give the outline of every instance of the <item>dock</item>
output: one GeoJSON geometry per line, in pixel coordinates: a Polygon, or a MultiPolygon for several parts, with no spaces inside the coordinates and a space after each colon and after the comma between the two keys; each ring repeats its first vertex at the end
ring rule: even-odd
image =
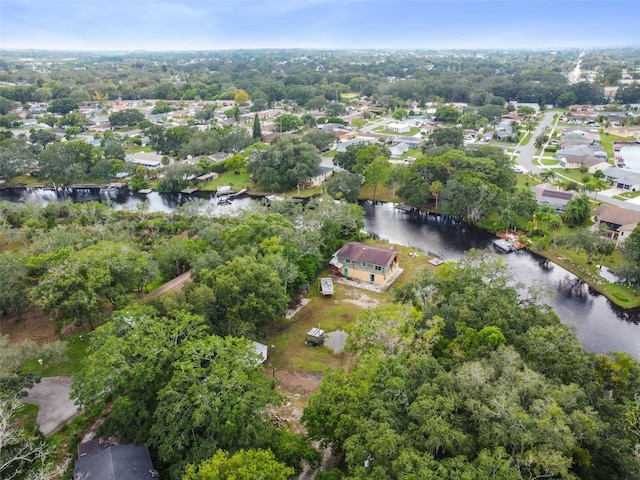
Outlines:
{"type": "Polygon", "coordinates": [[[149,194],[153,192],[153,190],[149,188],[145,189],[142,189],[138,190],[138,193],[141,194],[149,194]]]}
{"type": "Polygon", "coordinates": [[[410,213],[414,211],[414,207],[412,207],[404,203],[397,203],[399,204],[395,204],[394,208],[401,211],[406,213],[410,213]]]}
{"type": "Polygon", "coordinates": [[[192,194],[197,191],[199,190],[199,188],[193,187],[182,189],[180,193],[187,194],[192,194]]]}
{"type": "Polygon", "coordinates": [[[509,253],[527,248],[527,244],[519,241],[518,236],[515,232],[509,232],[500,232],[496,234],[498,238],[493,241],[494,246],[499,249],[507,253],[509,253]]]}

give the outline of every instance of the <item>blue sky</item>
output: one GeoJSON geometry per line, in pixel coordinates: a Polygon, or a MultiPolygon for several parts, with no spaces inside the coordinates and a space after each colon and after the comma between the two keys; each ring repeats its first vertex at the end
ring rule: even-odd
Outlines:
{"type": "Polygon", "coordinates": [[[471,0],[146,0],[0,0],[0,48],[11,49],[28,48],[66,50],[207,50],[242,48],[330,48],[347,49],[380,48],[405,49],[463,49],[574,48],[640,46],[640,0],[558,1],[503,0],[493,1],[471,0]]]}

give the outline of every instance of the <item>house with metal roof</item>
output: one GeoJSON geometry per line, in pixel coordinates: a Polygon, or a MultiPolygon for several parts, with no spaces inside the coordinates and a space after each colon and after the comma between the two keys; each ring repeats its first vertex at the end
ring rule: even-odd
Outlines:
{"type": "Polygon", "coordinates": [[[334,274],[339,275],[345,278],[380,285],[384,285],[393,281],[402,270],[399,267],[399,251],[395,249],[375,245],[371,245],[358,242],[349,242],[334,254],[330,262],[334,274]]]}

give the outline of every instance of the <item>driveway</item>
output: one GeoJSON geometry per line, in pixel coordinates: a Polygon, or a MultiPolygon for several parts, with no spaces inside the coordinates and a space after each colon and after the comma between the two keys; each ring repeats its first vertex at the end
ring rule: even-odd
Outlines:
{"type": "Polygon", "coordinates": [[[28,391],[28,395],[20,400],[26,403],[36,404],[40,407],[37,418],[37,423],[41,431],[45,436],[49,436],[67,421],[71,419],[77,415],[78,411],[76,406],[70,398],[71,379],[67,377],[45,377],[28,391]]]}

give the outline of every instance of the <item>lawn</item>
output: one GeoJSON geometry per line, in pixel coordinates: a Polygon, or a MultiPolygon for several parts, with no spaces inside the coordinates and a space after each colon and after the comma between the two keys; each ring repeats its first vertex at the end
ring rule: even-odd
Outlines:
{"type": "Polygon", "coordinates": [[[400,136],[413,136],[420,132],[420,128],[418,127],[411,127],[409,132],[405,132],[401,133],[394,131],[385,129],[383,128],[385,127],[382,126],[374,128],[375,133],[376,132],[382,134],[400,136]]]}
{"type": "Polygon", "coordinates": [[[41,366],[37,360],[33,360],[25,364],[23,368],[24,372],[34,372],[43,377],[58,376],[71,376],[77,372],[82,364],[82,360],[86,357],[86,350],[89,344],[89,337],[87,333],[82,334],[76,334],[63,339],[66,346],[65,356],[61,358],[59,362],[43,363],[41,366]]]}
{"type": "Polygon", "coordinates": [[[229,185],[234,190],[240,190],[244,188],[248,188],[251,186],[249,181],[250,175],[249,173],[236,173],[230,171],[222,173],[219,178],[209,181],[198,186],[202,190],[214,191],[217,187],[229,185]]]}
{"type": "Polygon", "coordinates": [[[545,158],[543,158],[539,161],[544,165],[557,165],[560,163],[556,160],[545,158]]]}
{"type": "MultiPolygon", "coordinates": [[[[393,302],[393,291],[394,287],[413,281],[420,272],[427,268],[436,268],[427,263],[431,257],[419,253],[414,258],[408,255],[417,253],[413,248],[391,245],[400,251],[400,265],[404,270],[389,291],[381,293],[364,290],[334,282],[334,296],[324,298],[318,291],[318,279],[311,283],[309,292],[304,297],[310,301],[296,315],[271,333],[263,342],[276,347],[270,357],[269,364],[278,371],[284,370],[312,374],[320,374],[329,369],[348,368],[350,360],[347,352],[336,354],[327,347],[314,347],[305,344],[306,334],[311,328],[317,327],[329,332],[347,329],[365,309],[389,304],[393,302]]],[[[390,247],[390,245],[383,242],[368,242],[390,247]]],[[[318,277],[328,276],[329,272],[325,270],[318,277]]]]}
{"type": "Polygon", "coordinates": [[[621,137],[604,133],[600,133],[601,144],[604,150],[607,154],[610,159],[615,158],[614,151],[613,143],[616,141],[630,141],[630,138],[625,137],[621,137]]]}

